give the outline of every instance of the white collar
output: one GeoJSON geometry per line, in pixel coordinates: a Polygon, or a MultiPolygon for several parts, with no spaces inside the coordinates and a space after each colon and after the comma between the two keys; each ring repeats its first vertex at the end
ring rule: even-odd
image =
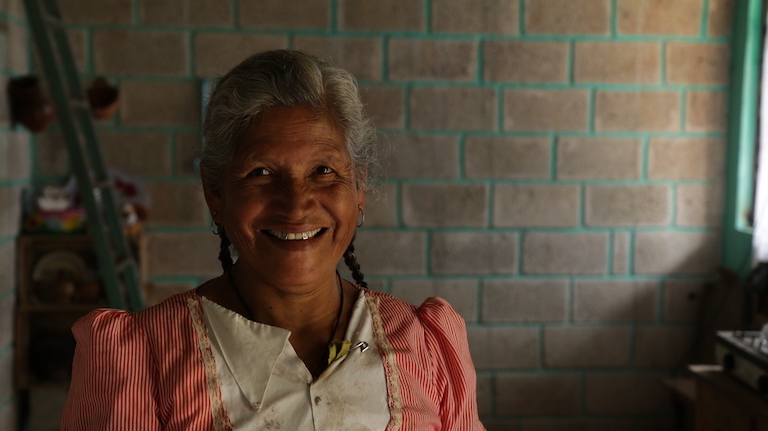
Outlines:
{"type": "Polygon", "coordinates": [[[292,349],[289,341],[290,331],[280,328],[252,321],[202,296],[206,319],[220,348],[221,354],[235,379],[242,393],[256,410],[260,409],[267,388],[276,362],[286,348],[292,349]],[[242,358],[251,358],[247,363],[242,358]]]}

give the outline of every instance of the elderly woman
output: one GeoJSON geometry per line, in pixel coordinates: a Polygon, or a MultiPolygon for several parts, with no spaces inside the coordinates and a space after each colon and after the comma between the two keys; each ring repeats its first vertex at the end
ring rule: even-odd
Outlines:
{"type": "Polygon", "coordinates": [[[223,274],[192,290],[139,313],[99,309],[79,321],[73,329],[78,343],[63,424],[64,430],[258,430],[481,430],[475,399],[475,376],[462,319],[445,301],[432,297],[417,308],[384,294],[368,290],[354,253],[355,231],[364,221],[367,169],[373,136],[351,75],[314,57],[295,51],[272,51],[249,57],[219,81],[209,101],[204,125],[205,145],[202,164],[203,191],[213,220],[212,228],[220,237],[223,274]],[[335,269],[342,257],[352,272],[355,283],[343,280],[335,269]]]}

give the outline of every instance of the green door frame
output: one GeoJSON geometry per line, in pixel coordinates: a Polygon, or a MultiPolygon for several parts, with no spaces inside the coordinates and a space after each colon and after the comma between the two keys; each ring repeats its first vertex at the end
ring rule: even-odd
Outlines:
{"type": "Polygon", "coordinates": [[[748,274],[752,266],[752,228],[749,220],[752,209],[754,193],[754,169],[758,126],[760,75],[762,56],[764,12],[764,0],[737,0],[735,6],[732,42],[731,76],[728,120],[725,205],[725,211],[723,219],[722,264],[744,276],[748,274]]]}

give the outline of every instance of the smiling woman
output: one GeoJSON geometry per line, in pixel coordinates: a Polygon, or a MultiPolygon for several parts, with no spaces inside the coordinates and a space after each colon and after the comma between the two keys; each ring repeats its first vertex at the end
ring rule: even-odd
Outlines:
{"type": "Polygon", "coordinates": [[[367,173],[373,132],[364,116],[355,81],[349,73],[299,51],[272,51],[249,57],[220,80],[210,98],[204,128],[206,142],[201,167],[204,193],[213,221],[212,229],[221,239],[220,257],[224,274],[138,314],[114,310],[95,310],[73,328],[78,344],[62,429],[181,430],[282,429],[291,430],[412,430],[417,429],[482,430],[475,399],[476,376],[469,353],[464,322],[444,300],[430,297],[418,308],[384,294],[369,290],[354,254],[354,234],[364,218],[367,173]],[[335,269],[342,258],[352,272],[355,283],[343,280],[335,269]]]}

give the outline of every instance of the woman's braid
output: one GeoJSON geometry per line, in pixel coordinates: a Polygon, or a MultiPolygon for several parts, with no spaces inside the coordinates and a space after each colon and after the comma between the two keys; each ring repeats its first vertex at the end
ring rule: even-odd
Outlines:
{"type": "Polygon", "coordinates": [[[354,241],[356,234],[353,238],[343,256],[345,263],[352,273],[352,277],[358,285],[364,288],[368,287],[366,282],[364,280],[364,276],[361,270],[361,268],[354,254],[354,241]]]}
{"type": "Polygon", "coordinates": [[[219,235],[221,239],[220,248],[219,259],[221,262],[224,273],[230,270],[234,263],[230,252],[229,247],[231,243],[223,227],[219,227],[219,235]]]}

